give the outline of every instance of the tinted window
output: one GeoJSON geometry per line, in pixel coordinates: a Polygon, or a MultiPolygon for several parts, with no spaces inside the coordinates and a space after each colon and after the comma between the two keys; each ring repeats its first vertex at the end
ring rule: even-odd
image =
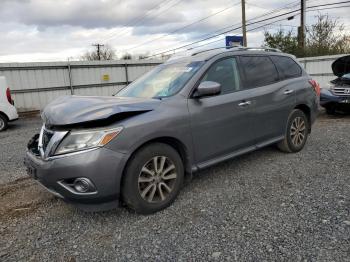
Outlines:
{"type": "Polygon", "coordinates": [[[201,81],[213,81],[221,84],[221,94],[225,94],[241,90],[240,89],[240,80],[238,71],[237,67],[237,63],[235,58],[226,58],[228,59],[221,60],[213,64],[206,73],[201,81]]]}
{"type": "Polygon", "coordinates": [[[298,77],[301,75],[302,71],[300,67],[292,58],[280,56],[271,56],[271,58],[277,67],[278,70],[282,79],[286,79],[291,78],[298,77]]]}
{"type": "Polygon", "coordinates": [[[270,59],[266,56],[241,56],[240,60],[245,73],[246,79],[249,87],[257,87],[267,85],[278,81],[278,74],[275,66],[270,59]]]}

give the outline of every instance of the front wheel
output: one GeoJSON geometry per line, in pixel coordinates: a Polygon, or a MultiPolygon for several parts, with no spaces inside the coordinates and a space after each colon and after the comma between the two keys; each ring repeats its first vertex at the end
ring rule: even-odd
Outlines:
{"type": "Polygon", "coordinates": [[[133,155],[128,164],[124,173],[122,188],[122,196],[124,201],[128,206],[130,208],[136,211],[137,213],[146,214],[154,213],[167,207],[175,200],[180,190],[184,177],[184,168],[181,158],[175,149],[168,145],[160,143],[155,143],[144,147],[139,150],[133,155]]]}
{"type": "Polygon", "coordinates": [[[307,140],[308,135],[309,131],[309,122],[304,112],[298,109],[294,109],[291,113],[288,119],[286,134],[284,140],[278,143],[278,147],[281,151],[290,153],[294,152],[298,152],[302,150],[307,140]]]}

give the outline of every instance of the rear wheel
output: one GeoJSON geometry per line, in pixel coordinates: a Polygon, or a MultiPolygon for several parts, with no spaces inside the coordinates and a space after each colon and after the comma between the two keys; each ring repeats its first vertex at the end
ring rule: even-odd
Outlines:
{"type": "Polygon", "coordinates": [[[298,109],[294,109],[291,113],[288,119],[287,128],[286,134],[284,140],[278,143],[278,147],[281,151],[286,152],[298,152],[302,150],[307,140],[308,135],[309,131],[309,122],[304,112],[298,109]]]}
{"type": "Polygon", "coordinates": [[[8,125],[8,121],[7,121],[6,117],[0,114],[0,132],[6,129],[8,125]]]}
{"type": "Polygon", "coordinates": [[[135,153],[130,160],[125,171],[122,186],[122,196],[125,203],[132,209],[138,213],[147,214],[154,213],[167,207],[174,201],[180,190],[184,177],[184,170],[182,161],[177,151],[168,145],[159,143],[155,143],[144,147],[135,153]]]}

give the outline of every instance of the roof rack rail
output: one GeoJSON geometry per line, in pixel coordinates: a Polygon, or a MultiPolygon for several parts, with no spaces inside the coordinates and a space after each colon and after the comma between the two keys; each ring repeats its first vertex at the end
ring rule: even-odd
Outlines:
{"type": "Polygon", "coordinates": [[[264,47],[244,47],[240,45],[235,45],[231,46],[224,46],[208,49],[200,50],[192,52],[193,48],[187,49],[187,50],[174,55],[170,57],[167,61],[171,61],[188,56],[195,56],[199,54],[212,51],[221,49],[225,49],[227,51],[260,51],[273,52],[277,52],[281,53],[282,51],[276,48],[264,47]]]}
{"type": "MultiPolygon", "coordinates": [[[[282,52],[282,51],[276,48],[264,47],[244,47],[240,45],[235,45],[233,46],[227,46],[212,48],[210,49],[200,50],[191,54],[191,56],[194,56],[198,54],[207,52],[211,51],[225,48],[226,49],[233,49],[239,51],[249,51],[249,50],[253,51],[257,50],[255,51],[261,50],[259,51],[274,52],[282,52]]],[[[189,52],[192,49],[188,49],[189,52]]]]}
{"type": "Polygon", "coordinates": [[[283,52],[280,49],[267,47],[240,47],[241,50],[250,50],[254,51],[257,50],[269,52],[283,52]]]}
{"type": "MultiPolygon", "coordinates": [[[[239,45],[235,45],[233,46],[227,46],[212,48],[210,49],[200,50],[191,54],[193,56],[197,55],[198,54],[210,51],[221,49],[225,48],[226,49],[231,49],[235,48],[237,49],[243,47],[239,45]]],[[[189,49],[187,50],[191,50],[193,49],[189,49]]]]}

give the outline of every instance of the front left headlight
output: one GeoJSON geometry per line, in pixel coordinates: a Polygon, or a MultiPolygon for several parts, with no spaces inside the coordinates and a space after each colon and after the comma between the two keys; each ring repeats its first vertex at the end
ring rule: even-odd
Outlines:
{"type": "Polygon", "coordinates": [[[122,131],[122,127],[112,129],[104,130],[80,131],[71,131],[63,140],[59,145],[55,151],[55,155],[58,155],[80,151],[100,147],[104,146],[108,143],[114,138],[122,131]]]}
{"type": "Polygon", "coordinates": [[[332,83],[328,83],[327,85],[323,86],[322,85],[322,89],[331,90],[336,86],[332,83]]]}

